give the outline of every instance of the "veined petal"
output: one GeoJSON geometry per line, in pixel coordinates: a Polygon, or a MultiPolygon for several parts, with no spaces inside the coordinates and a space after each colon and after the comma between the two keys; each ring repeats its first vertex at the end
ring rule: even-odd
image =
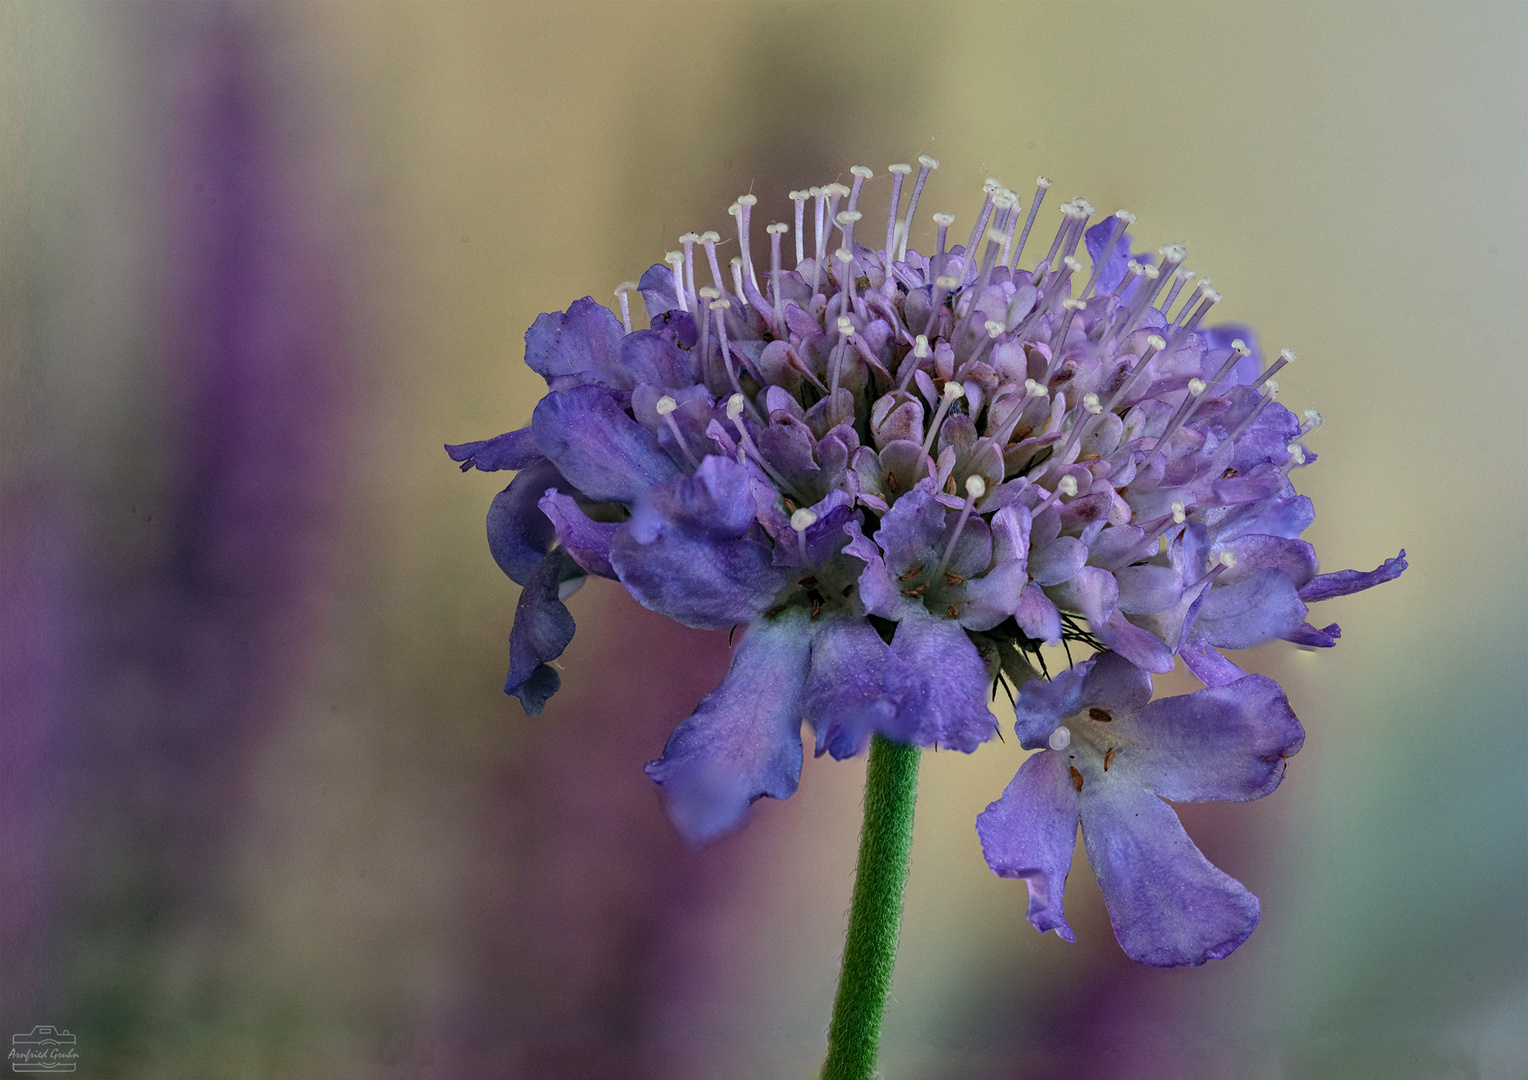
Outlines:
{"type": "Polygon", "coordinates": [[[446,443],[445,449],[452,460],[460,463],[463,472],[475,468],[481,471],[517,470],[525,468],[539,460],[541,455],[534,445],[530,426],[500,435],[491,439],[455,445],[446,443]]]}
{"type": "Polygon", "coordinates": [[[1244,580],[1231,585],[1211,588],[1190,631],[1195,635],[1221,648],[1235,649],[1250,648],[1291,632],[1305,621],[1306,609],[1287,573],[1267,566],[1244,580]]]}
{"type": "Polygon", "coordinates": [[[1303,745],[1304,731],[1278,684],[1262,675],[1247,675],[1233,683],[1151,702],[1137,714],[1115,719],[1126,748],[1119,751],[1113,767],[1125,779],[1134,779],[1163,798],[1181,802],[1222,801],[1249,801],[1270,794],[1282,780],[1288,761],[1303,745]]]}
{"type": "Polygon", "coordinates": [[[1047,749],[1027,758],[998,801],[993,802],[977,817],[976,828],[988,866],[1000,877],[1024,879],[1029,891],[1028,921],[1039,931],[1055,930],[1064,941],[1075,941],[1075,934],[1065,920],[1063,906],[1065,884],[1072,862],[1079,817],[1077,797],[1063,755],[1047,749]]]}
{"type": "Polygon", "coordinates": [[[545,556],[525,583],[518,601],[510,638],[511,660],[504,691],[519,698],[528,716],[539,715],[550,697],[560,688],[560,677],[548,663],[560,656],[572,639],[575,629],[574,620],[560,598],[560,588],[565,581],[582,576],[583,572],[565,552],[559,548],[545,556]]]}
{"type": "Polygon", "coordinates": [[[610,548],[617,525],[613,523],[596,522],[588,517],[573,498],[555,491],[549,491],[539,502],[540,509],[553,524],[560,544],[581,567],[589,573],[613,579],[616,575],[609,561],[610,548]]]}
{"type": "Polygon", "coordinates": [[[873,732],[906,743],[914,742],[918,718],[908,706],[919,698],[916,673],[884,642],[877,631],[864,619],[838,618],[817,625],[813,636],[810,669],[802,699],[803,716],[817,734],[817,753],[829,752],[837,760],[853,757],[865,749],[873,732]]]}
{"type": "Polygon", "coordinates": [[[1131,783],[1099,783],[1100,777],[1083,771],[1079,805],[1085,849],[1103,892],[1112,927],[1122,948],[1132,959],[1157,966],[1193,966],[1228,955],[1252,933],[1259,919],[1259,902],[1244,886],[1212,865],[1188,837],[1174,811],[1153,794],[1131,783]]]}
{"type": "Polygon", "coordinates": [[[645,490],[676,475],[680,471],[652,434],[627,415],[625,411],[602,387],[579,386],[546,395],[534,410],[532,426],[536,446],[579,489],[594,500],[634,503],[645,490]]]}
{"type": "Polygon", "coordinates": [[[556,312],[539,315],[525,335],[526,347],[525,362],[555,389],[580,383],[596,382],[613,387],[621,385],[619,352],[624,329],[615,315],[588,296],[574,302],[565,313],[556,312]]]}
{"type": "Polygon", "coordinates": [[[788,798],[798,785],[802,763],[800,703],[810,655],[810,634],[804,612],[795,611],[752,625],[737,647],[725,679],[670,736],[661,758],[646,765],[646,773],[664,789],[666,810],[677,829],[692,843],[705,844],[741,827],[747,807],[761,797],[788,798]]]}
{"type": "Polygon", "coordinates": [[[555,527],[538,505],[546,490],[567,487],[567,482],[551,462],[541,461],[517,474],[509,485],[494,497],[487,516],[486,527],[490,552],[503,572],[518,584],[525,585],[551,547],[555,536],[555,527]]]}
{"type": "Polygon", "coordinates": [[[911,740],[918,745],[969,752],[988,740],[996,730],[996,721],[986,706],[989,677],[979,652],[958,623],[914,613],[899,622],[890,648],[919,676],[919,699],[914,707],[918,726],[911,740]]]}

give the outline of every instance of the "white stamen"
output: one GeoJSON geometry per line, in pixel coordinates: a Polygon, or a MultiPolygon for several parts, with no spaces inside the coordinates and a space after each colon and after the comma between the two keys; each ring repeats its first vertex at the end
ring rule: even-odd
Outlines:
{"type": "Polygon", "coordinates": [[[678,406],[676,401],[672,396],[664,395],[655,403],[655,410],[659,416],[667,416],[675,411],[678,406]]]}
{"type": "Polygon", "coordinates": [[[1013,268],[1017,268],[1042,202],[1052,182],[1043,175],[1037,178],[1036,194],[1018,242],[1014,246],[1007,265],[1013,268]]]}
{"type": "Polygon", "coordinates": [[[700,235],[700,242],[705,249],[712,274],[714,286],[719,293],[726,292],[715,247],[720,240],[720,234],[712,230],[708,230],[700,235]]]}
{"type": "Polygon", "coordinates": [[[681,311],[686,312],[690,311],[687,293],[684,285],[683,274],[684,257],[682,252],[676,251],[671,251],[665,254],[664,261],[671,267],[677,302],[681,311]]]}
{"type": "Polygon", "coordinates": [[[1313,409],[1306,409],[1303,414],[1305,419],[1300,428],[1300,434],[1302,438],[1312,433],[1321,427],[1324,421],[1323,415],[1313,409]]]}
{"type": "Polygon", "coordinates": [[[700,239],[700,235],[692,231],[679,236],[683,251],[685,268],[685,288],[689,298],[691,308],[698,313],[699,307],[696,299],[697,294],[694,271],[694,246],[700,239]]]}
{"type": "Polygon", "coordinates": [[[989,320],[984,323],[984,327],[990,339],[994,339],[1001,335],[1006,329],[1006,324],[1000,321],[993,320],[989,320]]]}
{"type": "Polygon", "coordinates": [[[911,172],[911,166],[903,163],[889,165],[887,170],[892,176],[892,189],[888,213],[885,246],[885,265],[888,271],[895,257],[896,236],[900,206],[902,185],[907,174],[911,172]]]}
{"type": "Polygon", "coordinates": [[[1068,728],[1063,725],[1058,727],[1048,736],[1047,745],[1053,750],[1060,751],[1068,748],[1071,743],[1071,734],[1068,728]]]}
{"type": "Polygon", "coordinates": [[[734,294],[740,298],[744,297],[743,276],[743,259],[739,257],[734,257],[729,261],[729,265],[734,286],[734,294]]]}
{"type": "Polygon", "coordinates": [[[965,392],[962,384],[952,379],[947,381],[943,389],[943,396],[946,400],[953,401],[963,397],[965,392]]]}
{"type": "Polygon", "coordinates": [[[1078,489],[1077,481],[1074,476],[1067,474],[1061,478],[1056,489],[1060,494],[1070,498],[1076,496],[1078,489]]]}
{"type": "Polygon", "coordinates": [[[900,238],[897,242],[897,259],[901,260],[905,258],[911,228],[917,205],[926,182],[929,172],[939,167],[939,161],[927,155],[919,155],[920,171],[913,189],[905,217],[899,226],[900,238]]]}
{"type": "Polygon", "coordinates": [[[1180,500],[1175,500],[1171,505],[1171,510],[1174,523],[1179,524],[1183,524],[1186,520],[1186,511],[1185,504],[1180,500]]]}
{"type": "Polygon", "coordinates": [[[1228,569],[1234,569],[1238,562],[1236,555],[1230,551],[1222,551],[1219,556],[1219,564],[1228,569]]]}
{"type": "Polygon", "coordinates": [[[800,508],[793,513],[790,519],[791,528],[799,533],[804,532],[818,521],[818,514],[807,508],[800,508]]]}
{"type": "Polygon", "coordinates": [[[973,474],[965,482],[965,488],[969,497],[974,500],[978,500],[984,497],[987,489],[985,480],[982,476],[973,474]]]}
{"type": "Polygon", "coordinates": [[[637,288],[638,283],[633,281],[624,281],[614,290],[619,303],[625,333],[632,333],[632,326],[630,312],[629,291],[637,288]]]}
{"type": "Polygon", "coordinates": [[[729,420],[736,423],[740,417],[746,405],[746,397],[739,391],[730,396],[726,408],[726,414],[729,420]]]}
{"type": "Polygon", "coordinates": [[[929,344],[928,338],[922,334],[916,336],[914,343],[914,356],[921,358],[926,358],[932,355],[932,350],[929,344]]]}
{"type": "Polygon", "coordinates": [[[1025,397],[1041,397],[1048,396],[1048,391],[1045,386],[1032,378],[1026,378],[1025,383],[1025,397]]]}
{"type": "Polygon", "coordinates": [[[964,387],[953,378],[945,382],[941,399],[922,446],[922,451],[925,456],[929,455],[941,425],[952,403],[965,395],[964,387]]]}
{"type": "Polygon", "coordinates": [[[679,446],[692,468],[699,468],[699,462],[687,443],[673,415],[678,406],[676,401],[672,396],[664,395],[655,404],[655,410],[666,423],[675,441],[679,446]]]}
{"type": "Polygon", "coordinates": [[[1097,395],[1091,392],[1084,394],[1082,401],[1083,407],[1086,412],[1092,415],[1098,415],[1103,411],[1102,406],[1097,395]]]}
{"type": "Polygon", "coordinates": [[[810,192],[801,190],[791,191],[789,195],[795,206],[795,241],[796,263],[797,268],[804,260],[804,217],[805,203],[810,197],[810,192]]]}
{"type": "Polygon", "coordinates": [[[1300,465],[1304,465],[1306,461],[1305,453],[1302,446],[1297,443],[1291,443],[1286,448],[1295,464],[1300,465]]]}
{"type": "Polygon", "coordinates": [[[1203,394],[1207,388],[1207,384],[1203,381],[1197,378],[1193,378],[1188,381],[1187,387],[1189,394],[1196,397],[1203,394]]]}

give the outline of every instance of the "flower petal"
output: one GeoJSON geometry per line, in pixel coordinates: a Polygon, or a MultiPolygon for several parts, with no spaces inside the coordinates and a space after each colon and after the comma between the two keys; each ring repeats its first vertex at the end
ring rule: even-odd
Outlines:
{"type": "Polygon", "coordinates": [[[1231,649],[1251,648],[1292,631],[1304,622],[1307,609],[1298,596],[1294,585],[1288,575],[1277,569],[1268,567],[1233,585],[1213,587],[1205,599],[1192,628],[1192,633],[1219,647],[1231,649]]]}
{"type": "Polygon", "coordinates": [[[593,382],[613,387],[620,385],[619,347],[623,333],[623,326],[615,315],[588,296],[574,302],[567,311],[540,314],[527,331],[525,361],[530,368],[543,376],[553,389],[593,382]]]}
{"type": "Polygon", "coordinates": [[[1396,558],[1388,559],[1373,571],[1365,573],[1354,570],[1347,570],[1317,576],[1302,587],[1299,593],[1300,599],[1308,603],[1316,602],[1361,591],[1398,577],[1407,567],[1404,548],[1396,558]]]}
{"type": "Polygon", "coordinates": [[[693,844],[709,843],[741,826],[748,806],[761,797],[788,798],[798,785],[802,763],[800,698],[808,667],[811,637],[803,611],[752,624],[735,651],[726,678],[669,737],[662,757],[646,765],[646,773],[663,788],[667,813],[680,833],[693,844]]]}
{"type": "Polygon", "coordinates": [[[609,561],[610,546],[618,526],[614,523],[595,522],[587,516],[573,497],[549,490],[537,505],[555,527],[559,543],[584,570],[592,574],[614,579],[616,575],[609,561]]]}
{"type": "Polygon", "coordinates": [[[1268,677],[1252,674],[1226,685],[1151,702],[1136,715],[1117,719],[1126,745],[1118,752],[1114,766],[1123,779],[1134,779],[1163,798],[1181,802],[1222,801],[1249,801],[1270,794],[1281,782],[1289,759],[1302,747],[1305,733],[1278,684],[1268,677]]]}
{"type": "Polygon", "coordinates": [[[446,444],[445,449],[452,460],[460,463],[463,472],[475,468],[481,471],[520,470],[540,460],[541,455],[534,445],[530,426],[485,440],[456,445],[446,444]]]}
{"type": "Polygon", "coordinates": [[[1065,883],[1071,866],[1078,824],[1078,796],[1073,787],[1064,755],[1044,750],[1027,758],[998,801],[993,802],[977,817],[976,828],[988,866],[1000,877],[1024,879],[1029,891],[1028,921],[1039,931],[1055,930],[1064,941],[1075,941],[1075,934],[1065,920],[1063,906],[1065,883]]]}
{"type": "Polygon", "coordinates": [[[525,584],[518,600],[510,638],[510,664],[504,691],[518,698],[528,716],[539,715],[550,697],[560,688],[560,677],[548,663],[560,656],[572,639],[575,629],[574,620],[559,596],[562,583],[582,576],[583,572],[565,552],[559,548],[545,556],[525,584]]]}
{"type": "Polygon", "coordinates": [[[626,414],[625,410],[604,390],[596,386],[578,386],[566,391],[549,393],[538,404],[533,414],[532,429],[537,448],[560,469],[570,482],[594,500],[633,503],[643,491],[676,475],[680,470],[662,449],[653,435],[626,414]]]}
{"type": "Polygon", "coordinates": [[[492,500],[486,522],[489,551],[503,572],[518,584],[525,585],[551,547],[555,536],[555,527],[538,506],[539,501],[548,489],[567,487],[567,482],[551,462],[542,461],[522,471],[492,500]]]}
{"type": "Polygon", "coordinates": [[[1130,783],[1100,783],[1091,775],[1081,787],[1079,805],[1085,848],[1104,895],[1113,929],[1122,948],[1132,959],[1157,966],[1193,966],[1228,955],[1251,934],[1259,919],[1259,902],[1244,886],[1209,863],[1189,838],[1173,810],[1152,793],[1130,783]]]}
{"type": "Polygon", "coordinates": [[[914,709],[918,725],[910,741],[918,745],[969,752],[988,740],[997,729],[996,720],[986,706],[989,679],[984,661],[960,624],[915,613],[899,622],[890,647],[919,676],[918,699],[914,709]]]}
{"type": "Polygon", "coordinates": [[[817,626],[812,642],[811,665],[802,699],[803,716],[817,734],[817,753],[829,752],[837,761],[855,756],[865,749],[873,732],[908,744],[914,741],[918,716],[905,706],[918,696],[916,675],[865,619],[830,619],[817,626]]]}

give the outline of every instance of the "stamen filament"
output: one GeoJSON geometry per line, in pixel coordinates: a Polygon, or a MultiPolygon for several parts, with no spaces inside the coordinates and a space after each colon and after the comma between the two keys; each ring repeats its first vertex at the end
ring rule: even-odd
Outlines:
{"type": "Polygon", "coordinates": [[[929,455],[941,425],[953,401],[964,396],[964,387],[952,377],[944,386],[940,403],[932,420],[922,446],[922,452],[925,457],[929,455]]]}
{"type": "Polygon", "coordinates": [[[953,532],[948,541],[941,558],[929,581],[937,581],[944,572],[949,563],[961,534],[973,511],[975,503],[986,494],[986,486],[984,478],[978,475],[970,475],[965,482],[967,495],[953,532]]]}
{"type": "Polygon", "coordinates": [[[905,260],[911,227],[918,202],[930,171],[939,167],[939,161],[927,155],[921,155],[918,160],[920,165],[920,170],[911,195],[906,215],[901,226],[901,236],[898,248],[897,260],[905,260]]]}
{"type": "Polygon", "coordinates": [[[1052,182],[1043,175],[1037,178],[1036,193],[1022,232],[1017,243],[1012,250],[1011,259],[1007,264],[1012,268],[1017,268],[1042,202],[1052,182]]]}

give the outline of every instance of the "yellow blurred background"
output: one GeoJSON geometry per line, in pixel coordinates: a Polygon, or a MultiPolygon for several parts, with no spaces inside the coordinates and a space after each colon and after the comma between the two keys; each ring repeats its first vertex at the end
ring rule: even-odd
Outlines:
{"type": "Polygon", "coordinates": [[[53,1023],[79,1035],[80,1078],[769,1077],[811,1076],[821,1055],[851,879],[863,762],[809,761],[795,798],[757,804],[749,829],[706,852],[687,852],[669,832],[641,766],[726,668],[726,641],[668,625],[601,580],[579,593],[562,694],[534,721],[500,691],[516,590],[488,557],[482,519],[499,480],[455,471],[439,447],[523,426],[543,386],[519,360],[532,318],[637,277],[688,229],[726,228],[728,203],[751,189],[765,221],[785,218],[788,191],[873,167],[866,203],[885,208],[887,164],[930,153],[942,162],[920,207],[970,221],[988,175],[1027,195],[1038,172],[1107,212],[1128,207],[1143,247],[1179,240],[1226,298],[1215,312],[1299,353],[1282,398],[1327,417],[1299,483],[1318,508],[1311,538],[1328,569],[1372,567],[1404,545],[1412,569],[1394,584],[1329,605],[1345,636],[1330,653],[1267,647],[1249,665],[1282,681],[1310,734],[1281,791],[1259,803],[1188,808],[1183,817],[1208,856],[1262,897],[1262,926],[1232,957],[1196,970],[1155,971],[1123,960],[1082,860],[1068,894],[1075,946],[1025,925],[1023,887],[987,871],[972,825],[1023,759],[1015,741],[925,760],[902,949],[887,1019],[886,1077],[1467,1078],[1528,1077],[1528,784],[1524,435],[1528,201],[1528,10],[1519,4],[6,4],[0,8],[0,284],[5,638],[3,1015],[11,1033],[53,1023]]]}

